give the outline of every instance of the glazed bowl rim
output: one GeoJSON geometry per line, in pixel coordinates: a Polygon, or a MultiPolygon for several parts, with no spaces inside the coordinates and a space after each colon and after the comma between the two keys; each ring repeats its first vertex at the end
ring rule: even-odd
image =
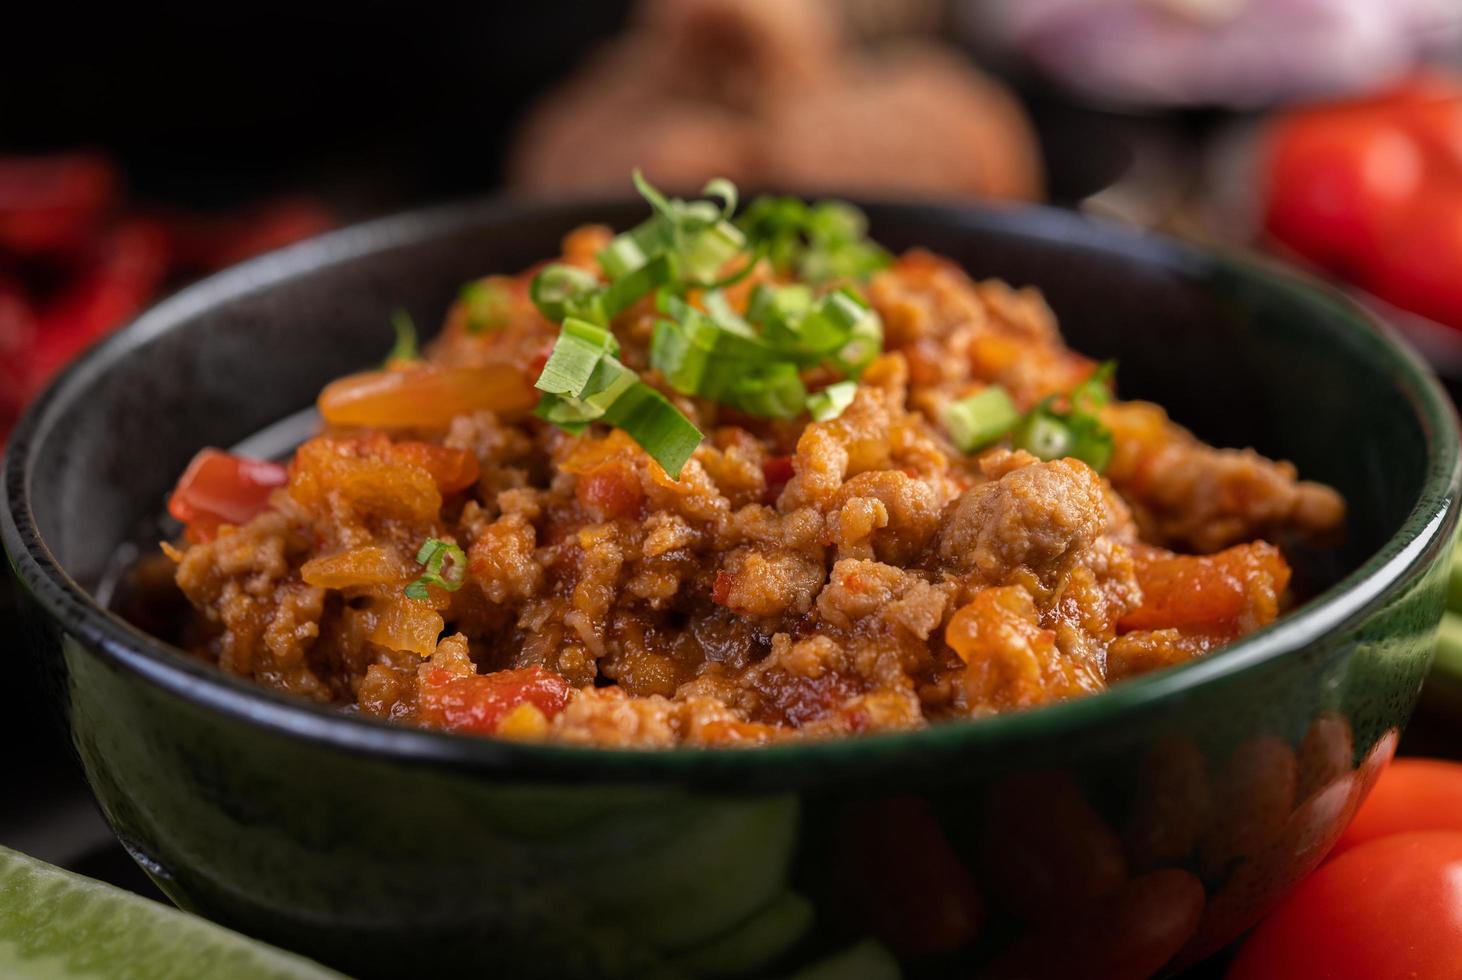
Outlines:
{"type": "Polygon", "coordinates": [[[220,305],[379,251],[410,247],[469,228],[520,218],[570,219],[577,213],[621,205],[624,199],[585,199],[548,203],[493,197],[424,208],[351,226],[242,263],[182,290],[88,351],[50,384],[17,425],[4,461],[0,536],[19,582],[52,619],[84,640],[88,651],[188,702],[265,730],[346,751],[452,768],[505,772],[542,778],[649,783],[752,777],[773,769],[814,775],[897,764],[911,754],[949,758],[971,749],[988,750],[1061,736],[1110,717],[1180,697],[1205,683],[1239,674],[1360,621],[1436,558],[1455,519],[1462,474],[1456,413],[1429,369],[1384,323],[1331,287],[1298,271],[1252,255],[1209,250],[1045,207],[1011,208],[914,201],[866,202],[875,226],[880,216],[964,227],[1121,256],[1175,270],[1203,270],[1225,265],[1245,276],[1305,293],[1308,302],[1329,305],[1331,330],[1350,331],[1402,391],[1425,432],[1428,466],[1417,500],[1396,532],[1354,571],[1290,614],[1213,655],[1123,682],[1102,692],[1021,712],[942,723],[911,731],[821,740],[798,740],[752,748],[613,749],[516,742],[404,727],[272,692],[197,660],[130,625],[100,605],[62,569],[36,527],[30,501],[32,468],[56,421],[83,399],[89,385],[132,351],[220,305]]]}

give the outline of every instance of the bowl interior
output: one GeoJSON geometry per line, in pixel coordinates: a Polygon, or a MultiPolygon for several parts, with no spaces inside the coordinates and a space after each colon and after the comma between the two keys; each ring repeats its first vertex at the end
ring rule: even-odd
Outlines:
{"type": "MultiPolygon", "coordinates": [[[[564,232],[589,220],[627,227],[643,210],[632,204],[534,206],[491,203],[413,214],[349,230],[257,260],[186,291],[156,309],[70,372],[45,400],[15,446],[30,462],[31,505],[38,531],[62,566],[84,589],[95,589],[118,546],[152,525],[174,481],[197,448],[229,445],[312,403],[323,382],[380,361],[391,344],[388,314],[403,307],[430,333],[464,281],[492,272],[517,270],[554,253],[564,232]]],[[[1211,256],[1050,210],[996,211],[919,205],[869,204],[873,235],[895,250],[921,245],[956,259],[975,276],[1041,288],[1073,347],[1097,357],[1117,359],[1122,396],[1152,399],[1207,440],[1294,461],[1303,475],[1335,485],[1350,503],[1348,538],[1338,551],[1298,555],[1302,582],[1318,590],[1361,564],[1404,525],[1436,460],[1428,458],[1437,415],[1416,364],[1373,331],[1359,311],[1323,289],[1238,257],[1211,256]]]]}

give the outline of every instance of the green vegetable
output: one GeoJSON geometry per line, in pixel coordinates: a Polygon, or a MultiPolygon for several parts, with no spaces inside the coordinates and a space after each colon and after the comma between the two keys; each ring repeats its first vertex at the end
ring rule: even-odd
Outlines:
{"type": "Polygon", "coordinates": [[[991,386],[978,394],[948,406],[941,421],[958,448],[967,453],[979,450],[1008,434],[1014,448],[1024,450],[1045,460],[1069,457],[1081,460],[1101,473],[1109,463],[1114,447],[1112,434],[1100,420],[1099,412],[1110,400],[1109,382],[1115,371],[1115,361],[1107,361],[1065,398],[1066,408],[1060,408],[1056,397],[1048,398],[1023,416],[1018,413],[1007,392],[999,386],[991,386]]]}
{"type": "Polygon", "coordinates": [[[572,317],[607,326],[609,316],[605,307],[605,291],[598,280],[592,273],[576,267],[555,263],[543,268],[530,284],[529,297],[545,318],[555,323],[561,323],[567,318],[572,317]]]}
{"type": "Polygon", "coordinates": [[[544,393],[535,411],[537,416],[570,432],[579,432],[596,420],[622,428],[676,480],[703,437],[699,430],[663,396],[639,379],[638,375],[617,360],[618,344],[609,330],[572,318],[567,319],[535,386],[544,393]]]}
{"type": "Polygon", "coordinates": [[[466,555],[461,548],[452,542],[436,538],[427,538],[416,555],[416,561],[426,569],[423,575],[405,587],[405,596],[415,600],[425,600],[429,598],[428,585],[435,585],[451,593],[459,590],[464,582],[467,565],[466,555]]]}
{"type": "Polygon", "coordinates": [[[840,289],[813,301],[810,292],[793,287],[773,290],[769,287],[756,290],[746,318],[736,313],[721,292],[713,290],[704,294],[705,313],[693,308],[678,297],[662,292],[656,302],[666,318],[658,321],[652,341],[650,362],[676,391],[720,402],[761,418],[793,418],[804,410],[808,399],[800,375],[802,367],[822,363],[855,378],[882,349],[882,325],[876,314],[853,292],[840,289]],[[762,318],[761,333],[748,320],[762,318]]]}
{"type": "Polygon", "coordinates": [[[833,384],[807,397],[807,409],[812,418],[819,423],[838,418],[851,403],[856,393],[857,383],[852,381],[841,381],[833,384]]]}
{"type": "MultiPolygon", "coordinates": [[[[735,185],[721,177],[705,184],[702,194],[720,199],[719,205],[709,200],[686,201],[668,198],[646,180],[637,168],[632,174],[635,187],[651,206],[654,214],[639,226],[614,238],[597,256],[600,266],[612,284],[625,280],[658,259],[665,259],[674,271],[662,280],[683,279],[688,286],[712,285],[727,262],[746,249],[746,237],[729,219],[738,202],[735,185]]],[[[660,283],[648,283],[627,298],[625,305],[654,288],[660,283]]]]}
{"type": "Polygon", "coordinates": [[[1006,390],[999,386],[991,386],[972,396],[950,404],[944,411],[942,422],[952,441],[961,452],[971,453],[979,450],[1008,434],[1020,423],[1022,417],[1006,390]]]}
{"type": "Polygon", "coordinates": [[[506,326],[511,305],[511,299],[499,283],[480,280],[469,283],[463,287],[459,297],[466,309],[466,328],[468,332],[474,334],[499,330],[506,326]]]}
{"type": "Polygon", "coordinates": [[[157,980],[194,980],[205,977],[225,977],[236,980],[343,980],[341,975],[312,962],[222,928],[203,919],[55,867],[0,847],[0,976],[22,980],[108,980],[123,977],[157,980]]]}
{"type": "Polygon", "coordinates": [[[872,939],[867,939],[799,971],[786,980],[901,980],[903,973],[897,961],[885,946],[872,939]]]}
{"type": "Polygon", "coordinates": [[[826,278],[857,278],[886,260],[885,252],[865,240],[866,222],[857,210],[840,204],[760,205],[764,216],[750,220],[751,227],[776,226],[750,250],[746,234],[730,220],[738,204],[735,185],[720,177],[705,184],[702,200],[668,198],[635,171],[634,184],[653,210],[650,219],[612,239],[597,257],[605,281],[584,270],[556,263],[540,271],[529,294],[545,317],[564,326],[536,385],[543,392],[536,415],[568,431],[577,433],[596,420],[623,428],[675,478],[703,436],[685,416],[617,359],[618,347],[608,329],[611,319],[653,291],[660,314],[652,336],[650,363],[676,392],[715,401],[762,418],[792,418],[806,410],[833,419],[852,399],[852,389],[836,385],[809,401],[800,370],[819,364],[855,379],[882,350],[882,322],[858,293],[844,287],[817,297],[807,286],[759,287],[745,317],[732,308],[721,288],[751,273],[763,254],[829,270],[826,278]],[[692,289],[702,291],[702,311],[682,298],[692,289]],[[717,278],[738,255],[745,257],[729,275],[717,278]]]}
{"type": "Polygon", "coordinates": [[[393,361],[410,361],[419,358],[417,331],[409,314],[405,309],[398,309],[391,315],[391,324],[395,332],[395,342],[384,363],[389,366],[393,361]]]}
{"type": "Polygon", "coordinates": [[[751,244],[762,249],[779,273],[797,277],[814,285],[841,279],[863,281],[890,263],[890,256],[882,247],[868,239],[866,217],[857,208],[843,202],[827,201],[810,206],[795,198],[764,196],[753,202],[737,222],[751,244]]]}

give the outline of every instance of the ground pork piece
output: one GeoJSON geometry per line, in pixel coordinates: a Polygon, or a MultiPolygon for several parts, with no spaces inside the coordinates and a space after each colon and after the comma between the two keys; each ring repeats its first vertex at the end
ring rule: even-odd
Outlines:
{"type": "Polygon", "coordinates": [[[702,697],[672,700],[659,696],[631,698],[618,688],[584,688],[576,694],[552,723],[550,739],[564,743],[616,748],[668,748],[688,739],[698,741],[736,741],[722,728],[746,721],[719,701],[702,697]]]}
{"type": "Polygon", "coordinates": [[[815,507],[825,512],[847,499],[837,497],[845,481],[864,473],[908,467],[920,475],[940,475],[947,467],[947,459],[932,464],[931,457],[939,455],[921,418],[904,410],[902,387],[896,376],[897,367],[883,372],[891,383],[886,387],[860,386],[852,403],[836,419],[807,425],[800,437],[792,461],[794,473],[778,500],[778,507],[785,512],[801,507],[815,507]]]}
{"type": "Polygon", "coordinates": [[[789,613],[803,614],[810,610],[825,577],[825,569],[821,559],[814,560],[794,551],[742,549],[732,553],[715,579],[713,600],[740,615],[768,617],[789,613]]]}
{"type": "Polygon", "coordinates": [[[842,704],[836,712],[810,721],[802,726],[801,732],[808,737],[829,737],[878,732],[911,730],[925,726],[926,722],[918,694],[906,688],[876,690],[855,696],[842,704]]]}
{"type": "Polygon", "coordinates": [[[1108,513],[1106,494],[1099,477],[1084,463],[1070,458],[1039,462],[996,451],[994,464],[1012,460],[1023,464],[989,482],[969,489],[950,509],[939,532],[938,553],[942,568],[959,574],[976,573],[989,583],[999,582],[1020,565],[1042,570],[1090,546],[1107,527],[1108,513]]]}
{"type": "Polygon", "coordinates": [[[1045,397],[1070,390],[1093,372],[1096,363],[1066,347],[1055,327],[1054,317],[1037,290],[1014,290],[1000,282],[976,283],[955,263],[921,250],[913,250],[900,257],[891,268],[875,276],[867,288],[870,302],[885,323],[886,345],[907,358],[913,385],[909,404],[936,421],[949,399],[967,396],[985,384],[1000,384],[1020,406],[1027,409],[1045,397]]]}
{"type": "Polygon", "coordinates": [[[323,700],[331,699],[331,691],[312,673],[303,658],[317,637],[324,606],[324,592],[300,582],[297,569],[313,544],[305,528],[281,513],[270,510],[237,529],[225,529],[214,541],[195,545],[182,556],[175,581],[188,599],[219,632],[210,646],[220,668],[245,676],[253,676],[277,688],[323,700]]]}
{"type": "Polygon", "coordinates": [[[862,473],[847,481],[833,498],[832,505],[835,509],[829,516],[830,535],[843,552],[865,544],[878,559],[896,565],[907,564],[924,551],[937,529],[945,503],[928,484],[897,470],[880,470],[862,473]]]}
{"type": "Polygon", "coordinates": [[[1107,475],[1129,503],[1145,541],[1200,552],[1213,552],[1243,541],[1293,534],[1317,541],[1334,535],[1345,521],[1344,500],[1330,487],[1298,480],[1293,464],[1268,460],[1251,449],[1218,449],[1202,443],[1184,428],[1171,422],[1162,407],[1148,403],[1132,402],[1108,405],[1102,417],[1115,436],[1115,452],[1107,475]]]}
{"type": "Polygon", "coordinates": [[[500,604],[518,601],[534,596],[542,586],[544,571],[535,556],[536,534],[534,526],[520,514],[506,514],[484,528],[469,547],[467,577],[478,586],[490,601],[500,604]]]}
{"type": "Polygon", "coordinates": [[[817,609],[823,620],[843,630],[851,630],[855,624],[872,622],[889,630],[901,630],[924,642],[941,622],[947,599],[947,592],[923,579],[918,573],[873,561],[845,559],[835,563],[829,582],[817,597],[817,609]]]}

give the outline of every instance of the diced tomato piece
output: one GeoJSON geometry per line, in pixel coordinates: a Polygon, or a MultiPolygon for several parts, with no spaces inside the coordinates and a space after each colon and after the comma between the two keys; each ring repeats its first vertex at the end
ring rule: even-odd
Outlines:
{"type": "Polygon", "coordinates": [[[1153,548],[1136,552],[1135,570],[1143,595],[1142,604],[1119,621],[1120,631],[1169,629],[1233,636],[1265,625],[1277,615],[1279,598],[1288,583],[1291,571],[1277,547],[1263,541],[1233,547],[1211,555],[1177,555],[1153,548]]]}
{"type": "Polygon", "coordinates": [[[765,483],[763,502],[769,505],[775,504],[776,500],[795,473],[791,456],[774,456],[763,460],[762,467],[765,483]]]}
{"type": "Polygon", "coordinates": [[[601,520],[635,517],[639,515],[643,498],[643,492],[635,472],[628,467],[617,463],[609,463],[579,477],[575,489],[576,497],[580,504],[601,520]]]}
{"type": "Polygon", "coordinates": [[[729,573],[723,570],[717,572],[712,589],[712,601],[719,605],[725,606],[729,600],[731,590],[734,584],[734,577],[729,573]]]}
{"type": "Polygon", "coordinates": [[[169,500],[168,509],[170,515],[185,524],[190,541],[212,540],[221,524],[240,525],[269,508],[269,497],[274,489],[284,486],[287,480],[286,467],[271,462],[240,457],[212,448],[202,451],[195,457],[180,479],[169,500]]]}
{"type": "Polygon", "coordinates": [[[475,455],[469,450],[449,447],[418,441],[404,441],[393,444],[389,452],[394,458],[412,463],[431,473],[443,494],[459,492],[475,484],[479,475],[479,464],[475,455]]]}
{"type": "Polygon", "coordinates": [[[552,718],[561,712],[567,703],[572,689],[564,679],[535,665],[531,667],[455,678],[445,670],[430,671],[421,689],[418,707],[419,719],[428,725],[475,734],[494,734],[503,718],[523,704],[531,704],[547,718],[552,718]]]}

